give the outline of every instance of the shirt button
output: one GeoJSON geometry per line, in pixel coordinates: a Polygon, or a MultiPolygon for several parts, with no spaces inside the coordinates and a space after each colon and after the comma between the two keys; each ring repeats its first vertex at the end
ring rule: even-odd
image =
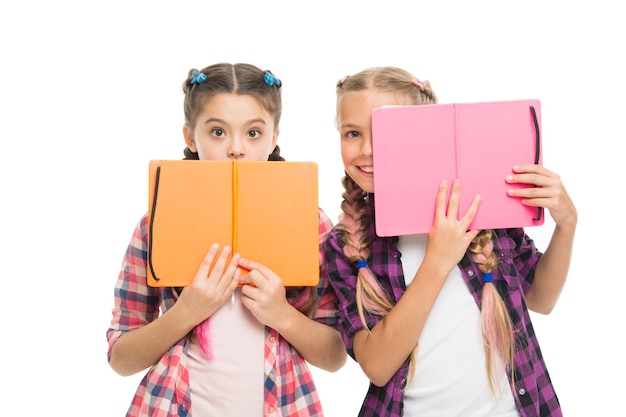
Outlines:
{"type": "Polygon", "coordinates": [[[275,338],[274,336],[270,336],[269,340],[270,340],[271,343],[275,343],[275,338]]]}
{"type": "Polygon", "coordinates": [[[270,372],[269,374],[269,378],[272,379],[274,379],[275,376],[273,372],[270,372]]]}
{"type": "Polygon", "coordinates": [[[518,393],[521,395],[525,395],[526,393],[525,389],[521,388],[522,389],[519,389],[518,393]]]}
{"type": "Polygon", "coordinates": [[[275,412],[275,408],[272,406],[271,405],[268,409],[269,414],[270,413],[274,413],[275,412]]]}
{"type": "Polygon", "coordinates": [[[474,274],[473,269],[472,271],[471,269],[467,271],[467,273],[469,277],[473,277],[474,274]]]}

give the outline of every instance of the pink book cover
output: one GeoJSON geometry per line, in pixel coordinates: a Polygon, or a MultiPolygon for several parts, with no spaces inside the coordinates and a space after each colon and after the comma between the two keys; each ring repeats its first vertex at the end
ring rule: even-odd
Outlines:
{"type": "Polygon", "coordinates": [[[507,189],[530,185],[506,184],[505,177],[512,173],[512,166],[520,164],[541,164],[541,112],[539,99],[504,101],[380,107],[372,111],[372,121],[376,231],[379,236],[398,236],[412,234],[427,233],[431,228],[434,220],[436,196],[440,182],[445,178],[450,182],[456,178],[461,179],[461,196],[459,216],[465,214],[476,194],[480,194],[482,198],[479,210],[469,229],[491,229],[543,225],[544,214],[542,209],[523,206],[518,199],[507,195],[507,189]]]}

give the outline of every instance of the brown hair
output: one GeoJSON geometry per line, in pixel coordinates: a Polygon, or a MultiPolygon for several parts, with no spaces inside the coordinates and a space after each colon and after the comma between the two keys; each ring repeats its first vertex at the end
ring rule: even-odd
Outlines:
{"type": "MultiPolygon", "coordinates": [[[[282,112],[281,83],[269,83],[265,81],[266,72],[273,76],[270,70],[264,71],[253,65],[244,63],[231,64],[227,63],[219,63],[208,66],[201,70],[191,69],[181,88],[185,94],[184,101],[184,111],[185,123],[192,131],[195,127],[195,122],[207,101],[211,99],[216,95],[224,93],[239,95],[248,95],[253,97],[274,117],[274,129],[278,128],[282,112]],[[198,76],[203,77],[203,81],[195,82],[198,76]]],[[[276,146],[267,160],[276,161],[285,161],[280,154],[280,148],[276,146]]],[[[198,154],[185,147],[184,154],[184,160],[199,160],[198,154]]]]}

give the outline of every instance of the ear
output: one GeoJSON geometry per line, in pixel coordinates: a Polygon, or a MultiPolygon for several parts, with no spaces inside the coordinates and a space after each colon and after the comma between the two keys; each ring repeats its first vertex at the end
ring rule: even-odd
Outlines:
{"type": "Polygon", "coordinates": [[[186,123],[183,127],[183,133],[184,139],[186,144],[192,152],[197,152],[197,149],[193,132],[187,124],[186,123]]]}
{"type": "Polygon", "coordinates": [[[274,132],[271,148],[270,147],[271,151],[269,152],[272,152],[276,146],[277,145],[277,141],[279,133],[279,128],[276,128],[274,132]]]}

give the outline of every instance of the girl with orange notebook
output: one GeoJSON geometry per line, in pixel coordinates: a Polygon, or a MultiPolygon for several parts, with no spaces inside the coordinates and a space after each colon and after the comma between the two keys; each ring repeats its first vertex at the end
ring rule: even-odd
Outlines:
{"type": "MultiPolygon", "coordinates": [[[[149,368],[133,398],[127,416],[171,417],[176,416],[323,416],[322,406],[306,362],[328,371],[336,371],[345,363],[346,353],[336,325],[335,295],[322,273],[317,287],[284,287],[280,277],[262,264],[242,258],[229,247],[211,246],[204,260],[198,260],[199,267],[190,285],[183,288],[153,287],[147,284],[148,223],[144,214],[132,235],[115,288],[113,317],[107,333],[109,364],[119,375],[131,375],[149,368]],[[244,277],[239,267],[249,271],[244,277]]],[[[283,161],[277,142],[281,112],[281,81],[271,73],[248,64],[215,64],[200,70],[191,70],[183,84],[185,122],[182,133],[186,144],[185,159],[191,160],[283,161]]],[[[319,219],[319,236],[321,242],[333,224],[320,208],[319,219]]]]}

